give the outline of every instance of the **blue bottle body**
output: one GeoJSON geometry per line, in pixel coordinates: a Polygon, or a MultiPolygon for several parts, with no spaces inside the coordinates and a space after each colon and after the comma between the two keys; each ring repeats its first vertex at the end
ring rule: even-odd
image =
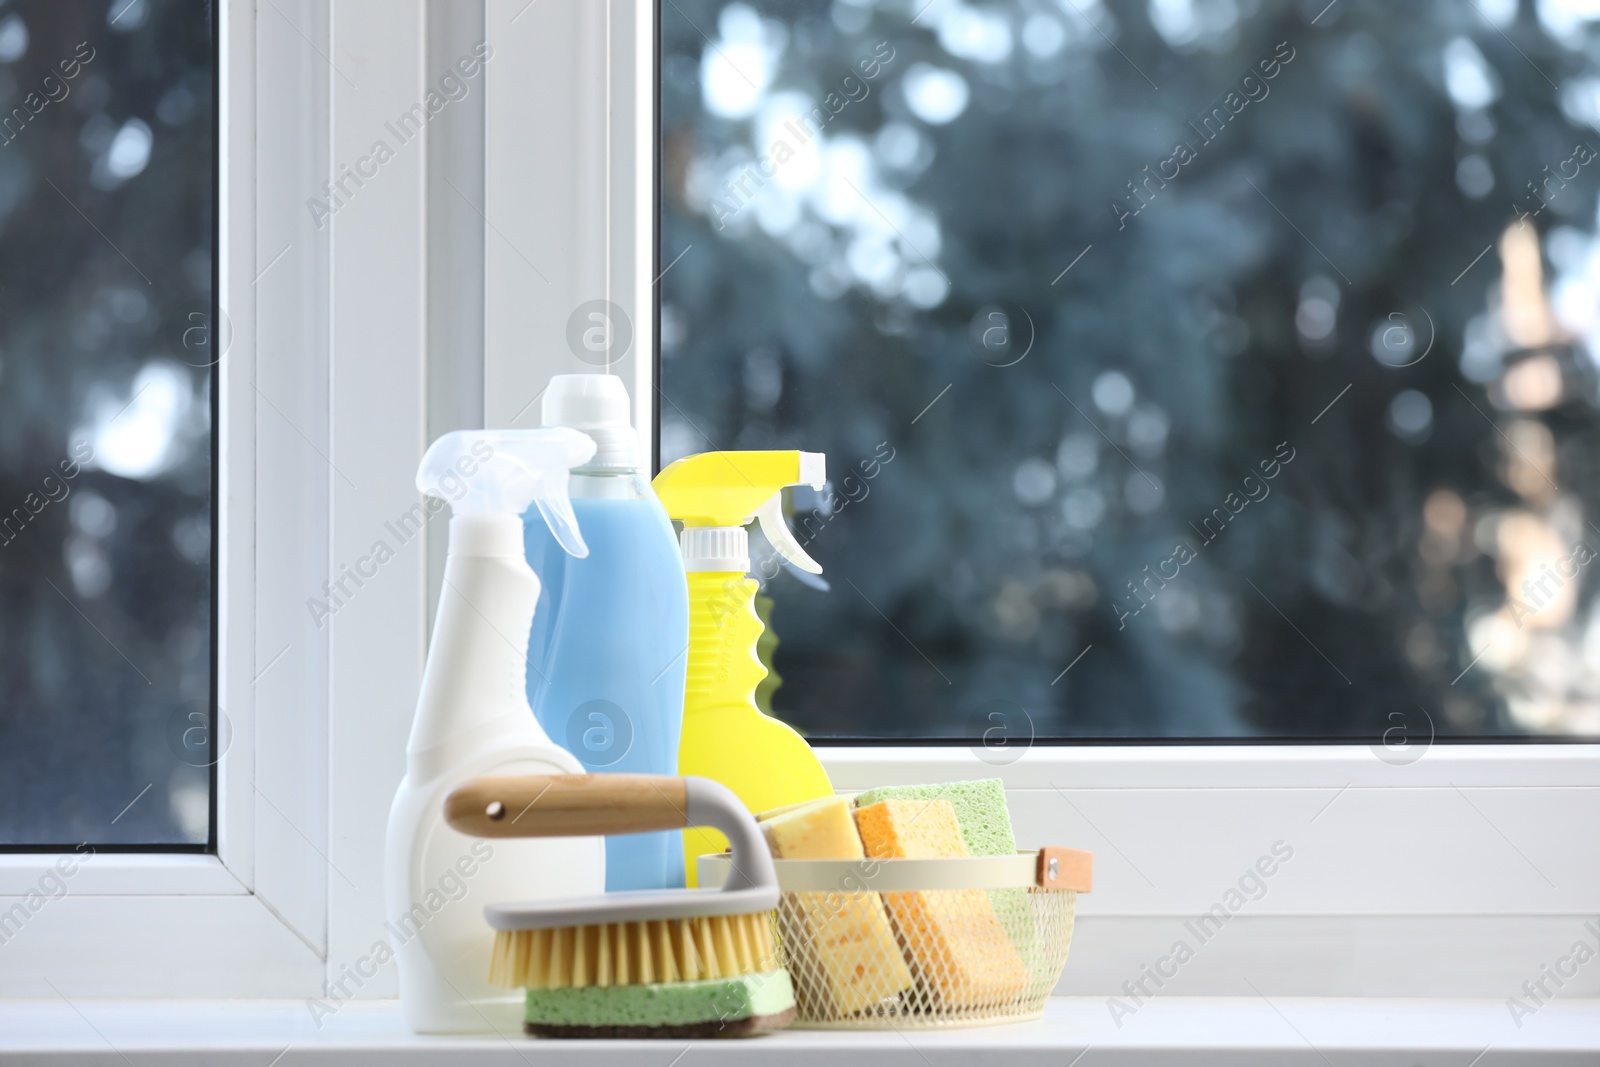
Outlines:
{"type": "MultiPolygon", "coordinates": [[[[589,771],[676,775],[682,722],[688,637],[687,585],[676,537],[662,505],[638,473],[574,474],[571,479],[572,504],[590,555],[580,560],[565,554],[535,510],[524,516],[525,555],[543,582],[528,648],[527,686],[530,705],[552,739],[570,750],[589,771]]],[[[681,888],[685,883],[681,831],[613,836],[606,839],[606,890],[681,888]]]]}

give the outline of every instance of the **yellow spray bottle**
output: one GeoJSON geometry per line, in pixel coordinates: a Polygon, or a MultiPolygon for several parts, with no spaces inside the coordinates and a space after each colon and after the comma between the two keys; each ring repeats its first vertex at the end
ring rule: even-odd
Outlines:
{"type": "MultiPolygon", "coordinates": [[[[657,474],[652,485],[671,518],[683,524],[680,540],[688,580],[690,623],[683,727],[679,750],[679,774],[708,777],[729,787],[753,813],[833,794],[825,769],[802,737],[786,724],[761,713],[754,702],[754,691],[766,674],[755,649],[764,629],[752,604],[759,584],[746,576],[750,569],[746,525],[756,520],[776,552],[795,565],[816,574],[822,570],[802,549],[782,519],[781,491],[786,486],[807,485],[820,489],[825,479],[825,456],[799,451],[706,452],[676,461],[657,474]]],[[[726,838],[712,829],[685,830],[684,854],[689,886],[697,885],[697,855],[725,850],[726,838]]]]}

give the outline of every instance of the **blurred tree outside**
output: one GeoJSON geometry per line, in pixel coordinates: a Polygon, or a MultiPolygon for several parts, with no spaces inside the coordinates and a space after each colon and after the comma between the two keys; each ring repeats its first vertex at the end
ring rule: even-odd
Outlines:
{"type": "Polygon", "coordinates": [[[1314,0],[673,0],[661,12],[661,346],[661,462],[706,449],[797,447],[828,453],[830,491],[792,494],[797,521],[811,520],[826,590],[782,572],[765,584],[778,637],[776,712],[814,737],[980,737],[1000,720],[1015,737],[1356,739],[1600,735],[1600,605],[1589,561],[1599,555],[1600,251],[1596,220],[1600,135],[1600,12],[1568,0],[1392,3],[1314,0]],[[860,467],[886,442],[896,456],[868,480],[860,467]]]}
{"type": "Polygon", "coordinates": [[[192,0],[15,0],[0,7],[0,676],[0,846],[63,845],[205,847],[211,835],[212,595],[212,365],[224,354],[227,333],[212,324],[214,62],[210,4],[192,0]]]}

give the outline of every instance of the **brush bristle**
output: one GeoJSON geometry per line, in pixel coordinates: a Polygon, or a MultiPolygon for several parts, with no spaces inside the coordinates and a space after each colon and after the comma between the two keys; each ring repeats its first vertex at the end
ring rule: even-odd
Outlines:
{"type": "Polygon", "coordinates": [[[772,928],[772,912],[496,932],[489,979],[495,985],[533,989],[616,986],[726,978],[774,970],[779,966],[772,928]]]}

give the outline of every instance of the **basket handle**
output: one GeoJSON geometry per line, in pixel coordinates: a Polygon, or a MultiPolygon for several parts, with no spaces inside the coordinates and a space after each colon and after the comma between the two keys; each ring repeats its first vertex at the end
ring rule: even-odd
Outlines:
{"type": "Polygon", "coordinates": [[[485,776],[473,779],[449,793],[444,803],[446,821],[452,828],[467,835],[492,838],[584,836],[638,833],[710,826],[722,831],[730,841],[734,858],[725,890],[769,886],[776,890],[777,880],[769,850],[754,819],[736,795],[716,781],[699,777],[634,774],[485,776]]]}

